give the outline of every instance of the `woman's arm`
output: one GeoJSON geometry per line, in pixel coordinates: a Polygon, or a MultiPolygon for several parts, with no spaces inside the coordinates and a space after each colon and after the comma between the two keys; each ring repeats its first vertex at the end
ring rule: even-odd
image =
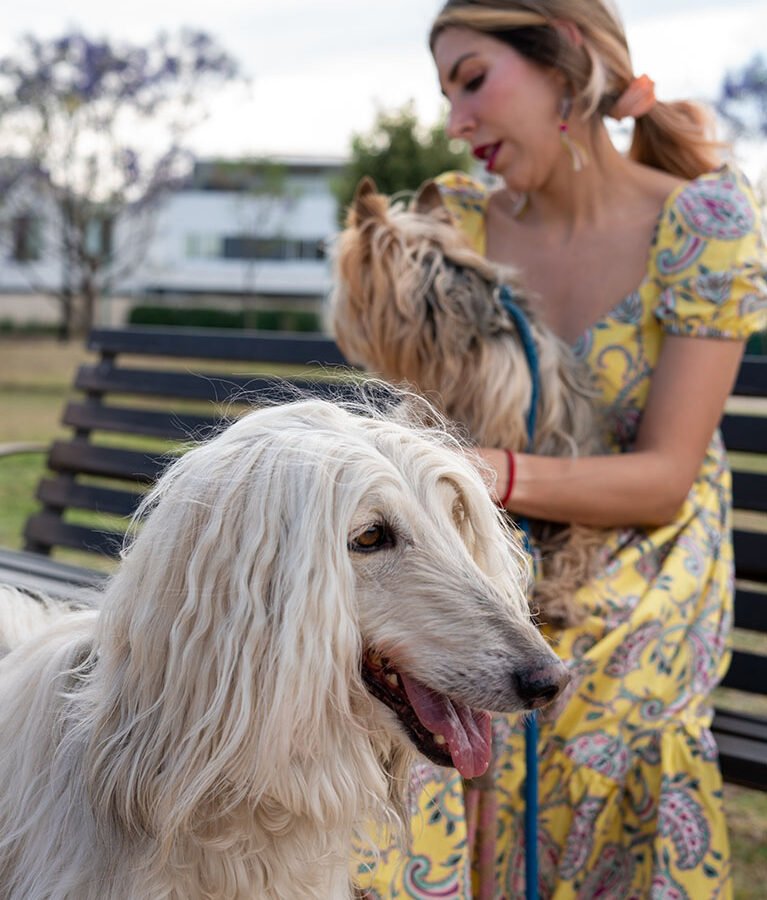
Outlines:
{"type": "MultiPolygon", "coordinates": [[[[558,522],[575,522],[600,527],[665,524],[671,520],[684,501],[700,469],[701,463],[736,377],[743,350],[743,341],[683,337],[667,335],[655,370],[634,449],[629,453],[572,459],[516,454],[513,491],[506,507],[514,513],[558,522]]],[[[497,495],[502,497],[508,482],[507,461],[504,450],[482,449],[479,453],[498,472],[497,495]]]]}

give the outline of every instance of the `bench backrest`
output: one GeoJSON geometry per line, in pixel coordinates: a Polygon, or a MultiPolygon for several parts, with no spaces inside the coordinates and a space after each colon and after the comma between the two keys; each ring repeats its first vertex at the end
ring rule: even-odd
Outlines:
{"type": "MultiPolygon", "coordinates": [[[[767,357],[747,356],[742,363],[728,408],[720,426],[729,453],[733,470],[734,539],[736,570],[735,627],[733,660],[723,683],[723,687],[753,695],[761,700],[754,707],[765,719],[763,739],[767,744],[767,718],[764,697],[767,693],[767,515],[767,386],[767,357]]],[[[742,707],[742,700],[737,698],[732,706],[742,707]]]]}
{"type": "MultiPolygon", "coordinates": [[[[219,422],[221,415],[242,400],[277,399],[285,387],[268,373],[276,373],[318,394],[342,393],[332,369],[346,363],[332,340],[315,336],[223,331],[214,329],[134,329],[96,330],[89,336],[88,347],[99,354],[99,362],[80,367],[74,385],[82,394],[66,406],[62,421],[73,429],[71,438],[54,442],[47,461],[52,474],[41,482],[37,493],[43,508],[28,520],[25,530],[26,549],[45,554],[60,547],[103,556],[116,556],[122,544],[125,526],[147,486],[154,482],[177,446],[192,437],[202,437],[219,422]]],[[[767,693],[767,592],[767,459],[767,418],[758,411],[734,407],[723,417],[722,429],[728,450],[734,453],[733,489],[736,512],[735,547],[737,579],[735,627],[751,635],[736,652],[724,685],[732,689],[755,694],[767,693]]],[[[761,398],[767,407],[767,358],[746,357],[739,373],[733,402],[743,405],[761,398]]]]}
{"type": "Polygon", "coordinates": [[[37,496],[43,508],[29,518],[24,529],[25,550],[48,555],[55,547],[78,551],[77,563],[89,558],[118,556],[127,524],[144,493],[184,442],[202,438],[247,401],[277,399],[286,394],[285,381],[320,395],[343,392],[331,371],[345,362],[332,340],[322,337],[201,329],[136,328],[94,330],[87,340],[87,348],[99,354],[98,362],[79,367],[74,386],[82,395],[67,404],[61,421],[72,429],[71,437],[53,442],[47,461],[51,474],[39,483],[37,496]],[[283,381],[273,376],[282,370],[283,381]]]}

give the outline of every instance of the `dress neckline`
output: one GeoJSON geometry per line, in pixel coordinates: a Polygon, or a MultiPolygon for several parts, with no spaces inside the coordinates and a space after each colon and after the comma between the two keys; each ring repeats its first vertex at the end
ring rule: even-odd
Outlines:
{"type": "MultiPolygon", "coordinates": [[[[704,173],[696,179],[683,181],[676,185],[666,196],[656,217],[651,240],[648,248],[644,274],[637,286],[612,305],[596,319],[582,330],[576,338],[571,341],[558,335],[562,341],[571,348],[575,347],[585,339],[597,327],[612,316],[634,295],[642,292],[649,281],[651,265],[657,245],[659,233],[666,215],[676,202],[680,194],[690,186],[706,175],[722,175],[728,167],[724,165],[710,173],[704,173]]],[[[487,218],[487,205],[491,196],[489,191],[485,198],[484,209],[482,219],[482,255],[486,256],[487,236],[486,226],[487,218]]]]}
{"type": "MultiPolygon", "coordinates": [[[[564,341],[572,348],[576,346],[583,341],[601,324],[614,316],[616,312],[633,296],[641,293],[650,280],[650,273],[662,226],[667,215],[675,204],[678,198],[691,184],[696,183],[697,179],[682,181],[671,190],[665,198],[655,220],[652,237],[648,247],[644,274],[636,287],[611,306],[589,325],[585,327],[574,341],[564,341]]],[[[721,167],[716,173],[722,172],[721,167]]]]}

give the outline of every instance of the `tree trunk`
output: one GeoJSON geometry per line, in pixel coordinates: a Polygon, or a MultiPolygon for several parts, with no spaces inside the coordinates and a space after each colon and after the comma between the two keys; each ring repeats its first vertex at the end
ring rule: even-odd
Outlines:
{"type": "Polygon", "coordinates": [[[91,329],[93,324],[97,295],[96,285],[91,273],[87,272],[83,276],[78,294],[72,307],[73,313],[71,319],[70,336],[81,338],[85,337],[91,329]]]}
{"type": "Polygon", "coordinates": [[[59,342],[67,342],[72,336],[73,295],[71,289],[65,287],[59,295],[61,306],[60,317],[57,334],[59,342]]]}

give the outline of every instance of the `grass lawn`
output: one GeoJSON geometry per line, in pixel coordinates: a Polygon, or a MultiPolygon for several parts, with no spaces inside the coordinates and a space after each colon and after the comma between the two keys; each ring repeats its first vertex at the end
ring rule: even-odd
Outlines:
{"type": "MultiPolygon", "coordinates": [[[[66,433],[59,421],[78,364],[90,357],[79,344],[61,344],[49,338],[25,338],[5,336],[0,339],[0,448],[4,443],[29,442],[48,443],[54,436],[66,433]]],[[[34,495],[36,485],[45,469],[45,453],[32,453],[0,458],[0,546],[16,548],[20,546],[23,522],[36,507],[34,495]]]]}
{"type": "MultiPolygon", "coordinates": [[[[10,338],[0,338],[0,443],[32,440],[47,442],[58,433],[65,433],[58,423],[77,365],[89,358],[87,352],[77,344],[61,345],[50,339],[10,338]]],[[[745,790],[726,785],[725,799],[732,844],[737,899],[742,900],[761,900],[767,896],[767,794],[745,790]]],[[[0,459],[0,547],[19,547],[24,520],[35,507],[34,489],[45,468],[43,454],[26,454],[21,456],[0,459]]]]}

